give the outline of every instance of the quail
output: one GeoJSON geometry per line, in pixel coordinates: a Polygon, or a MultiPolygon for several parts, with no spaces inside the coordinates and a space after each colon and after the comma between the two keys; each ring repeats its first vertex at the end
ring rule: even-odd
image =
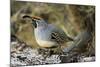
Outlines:
{"type": "Polygon", "coordinates": [[[32,20],[32,24],[34,27],[34,32],[36,41],[40,47],[49,49],[50,47],[50,49],[54,47],[59,47],[63,44],[69,41],[73,41],[73,39],[68,36],[67,35],[61,28],[53,24],[50,24],[45,21],[45,20],[40,17],[36,17],[36,16],[33,17],[25,15],[24,17],[23,15],[24,20],[26,18],[30,18],[32,20]]]}

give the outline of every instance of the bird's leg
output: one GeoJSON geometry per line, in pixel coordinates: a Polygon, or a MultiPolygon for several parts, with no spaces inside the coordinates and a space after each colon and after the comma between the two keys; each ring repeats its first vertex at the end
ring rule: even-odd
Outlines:
{"type": "Polygon", "coordinates": [[[54,53],[52,49],[54,48],[40,48],[38,52],[39,52],[40,55],[41,53],[45,60],[48,56],[49,57],[54,53]]]}
{"type": "Polygon", "coordinates": [[[48,48],[38,48],[38,53],[42,55],[44,57],[45,56],[49,56],[50,54],[50,49],[48,48]]]}
{"type": "Polygon", "coordinates": [[[63,51],[62,50],[61,45],[60,45],[52,51],[54,51],[54,54],[63,55],[63,51]]]}
{"type": "Polygon", "coordinates": [[[38,50],[38,54],[40,54],[44,55],[46,50],[45,48],[39,48],[41,47],[37,48],[38,50]]]}
{"type": "Polygon", "coordinates": [[[44,58],[50,57],[52,54],[52,52],[50,48],[48,48],[44,55],[44,58]]]}
{"type": "Polygon", "coordinates": [[[61,48],[61,46],[57,46],[59,47],[51,48],[38,48],[38,51],[40,55],[41,53],[44,58],[50,57],[52,54],[58,54],[59,56],[63,54],[63,52],[61,48]]]}

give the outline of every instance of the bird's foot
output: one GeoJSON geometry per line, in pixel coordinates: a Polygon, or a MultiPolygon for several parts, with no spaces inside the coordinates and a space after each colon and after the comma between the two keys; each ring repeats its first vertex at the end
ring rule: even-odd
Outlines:
{"type": "Polygon", "coordinates": [[[41,54],[45,59],[49,57],[54,54],[59,55],[59,56],[64,55],[64,54],[63,50],[59,47],[55,48],[47,48],[49,49],[45,48],[38,48],[38,54],[41,54]]]}
{"type": "Polygon", "coordinates": [[[56,47],[58,48],[53,48],[52,50],[54,54],[61,55],[65,54],[64,53],[62,49],[60,48],[62,47],[56,47]]]}
{"type": "Polygon", "coordinates": [[[43,48],[39,48],[38,51],[39,55],[40,54],[45,58],[50,57],[53,53],[54,52],[50,49],[43,48]]]}

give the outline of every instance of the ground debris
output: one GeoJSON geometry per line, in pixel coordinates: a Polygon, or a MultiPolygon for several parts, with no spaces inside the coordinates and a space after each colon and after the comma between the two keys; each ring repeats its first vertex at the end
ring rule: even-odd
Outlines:
{"type": "MultiPolygon", "coordinates": [[[[37,65],[50,64],[54,64],[61,63],[61,61],[58,55],[53,55],[49,57],[45,58],[40,54],[39,54],[37,49],[34,49],[30,47],[27,47],[22,50],[24,51],[19,51],[11,52],[11,66],[17,66],[30,65],[37,65]]],[[[15,50],[16,50],[16,49],[13,44],[14,43],[11,43],[11,47],[12,51],[15,50]],[[12,46],[13,46],[13,47],[12,48],[12,46]]],[[[15,46],[16,46],[16,45],[15,44],[15,46]]]]}

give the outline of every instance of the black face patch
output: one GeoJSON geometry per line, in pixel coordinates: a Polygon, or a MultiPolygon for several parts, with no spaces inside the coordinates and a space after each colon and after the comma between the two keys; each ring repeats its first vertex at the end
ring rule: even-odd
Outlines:
{"type": "Polygon", "coordinates": [[[35,28],[37,28],[36,20],[32,20],[33,22],[32,23],[35,28]]]}

